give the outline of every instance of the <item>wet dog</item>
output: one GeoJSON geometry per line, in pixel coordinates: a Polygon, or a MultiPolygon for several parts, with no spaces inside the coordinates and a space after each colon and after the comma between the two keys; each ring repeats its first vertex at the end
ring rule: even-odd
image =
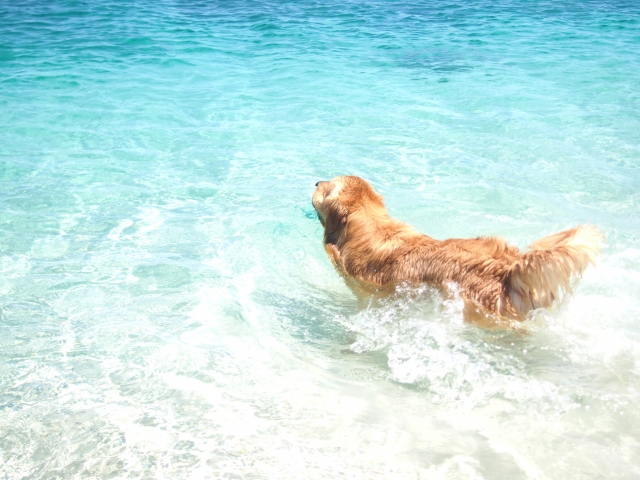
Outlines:
{"type": "Polygon", "coordinates": [[[426,282],[434,284],[453,282],[459,285],[461,294],[467,301],[489,313],[504,318],[521,320],[533,309],[548,308],[565,293],[569,291],[573,280],[579,278],[589,264],[594,264],[603,237],[593,226],[581,226],[560,232],[536,241],[524,252],[496,237],[480,237],[472,239],[452,239],[440,241],[418,232],[408,225],[389,217],[382,198],[365,180],[354,176],[341,176],[329,181],[318,182],[312,197],[312,203],[324,228],[324,245],[332,263],[354,289],[372,292],[403,282],[426,282]]]}

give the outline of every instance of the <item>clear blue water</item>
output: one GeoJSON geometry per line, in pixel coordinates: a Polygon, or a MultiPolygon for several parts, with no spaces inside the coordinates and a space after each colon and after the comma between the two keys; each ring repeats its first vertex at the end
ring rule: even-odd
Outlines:
{"type": "Polygon", "coordinates": [[[536,478],[639,478],[640,460],[640,5],[630,1],[339,1],[99,1],[0,2],[0,470],[2,478],[536,478]],[[391,213],[434,237],[500,235],[520,246],[563,228],[591,221],[608,237],[601,259],[559,309],[529,318],[526,333],[485,330],[463,323],[459,304],[427,288],[411,288],[363,311],[331,266],[321,245],[321,229],[309,202],[315,181],[352,173],[368,179],[384,195],[391,213]]]}

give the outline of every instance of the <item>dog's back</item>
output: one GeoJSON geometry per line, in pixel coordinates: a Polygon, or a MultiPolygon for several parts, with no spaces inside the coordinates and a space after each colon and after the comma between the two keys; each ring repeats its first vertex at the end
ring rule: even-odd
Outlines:
{"type": "Polygon", "coordinates": [[[410,280],[443,282],[452,281],[459,283],[463,295],[481,305],[486,309],[505,317],[522,318],[531,310],[539,308],[549,308],[566,293],[571,291],[571,283],[580,277],[589,264],[594,264],[603,237],[594,227],[587,225],[560,232],[539,240],[533,244],[524,252],[496,237],[483,237],[472,239],[455,239],[439,241],[422,234],[416,234],[424,240],[412,242],[416,245],[407,256],[406,261],[390,258],[394,271],[395,280],[410,280]]]}

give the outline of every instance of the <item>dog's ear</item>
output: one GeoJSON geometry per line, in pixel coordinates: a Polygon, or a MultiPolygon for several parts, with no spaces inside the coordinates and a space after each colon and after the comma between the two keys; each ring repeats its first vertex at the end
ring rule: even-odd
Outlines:
{"type": "Polygon", "coordinates": [[[340,208],[336,209],[331,209],[328,213],[325,219],[325,244],[336,244],[347,222],[347,212],[341,212],[340,208]]]}

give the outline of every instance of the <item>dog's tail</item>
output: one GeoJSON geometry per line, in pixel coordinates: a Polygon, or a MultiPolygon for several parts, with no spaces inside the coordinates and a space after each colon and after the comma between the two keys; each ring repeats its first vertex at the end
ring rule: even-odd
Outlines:
{"type": "Polygon", "coordinates": [[[589,264],[595,264],[595,259],[600,252],[600,243],[605,239],[597,229],[590,225],[586,225],[560,232],[539,240],[531,245],[526,253],[511,266],[506,275],[505,284],[514,314],[519,317],[523,316],[530,310],[538,308],[547,308],[564,294],[571,291],[572,280],[578,279],[589,264]]]}

